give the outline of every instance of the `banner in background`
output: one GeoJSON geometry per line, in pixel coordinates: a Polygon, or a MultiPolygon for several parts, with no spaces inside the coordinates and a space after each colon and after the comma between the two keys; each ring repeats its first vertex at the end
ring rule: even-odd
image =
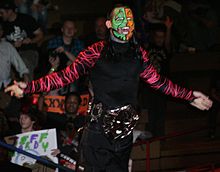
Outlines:
{"type": "MultiPolygon", "coordinates": [[[[44,97],[44,102],[46,105],[47,106],[46,109],[48,112],[61,113],[61,114],[64,113],[64,106],[65,100],[65,96],[54,96],[48,95],[44,97]]],[[[88,108],[89,98],[89,94],[85,94],[81,95],[81,97],[82,101],[80,106],[79,108],[79,112],[82,114],[86,114],[88,108]]],[[[38,100],[39,95],[35,94],[33,95],[34,99],[34,102],[37,102],[38,100]]]]}

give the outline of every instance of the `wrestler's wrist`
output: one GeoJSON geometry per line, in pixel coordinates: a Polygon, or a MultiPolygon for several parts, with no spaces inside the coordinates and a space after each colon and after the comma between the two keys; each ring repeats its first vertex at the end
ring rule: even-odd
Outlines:
{"type": "Polygon", "coordinates": [[[20,90],[21,90],[20,93],[22,97],[27,94],[26,91],[26,87],[27,89],[28,82],[22,82],[22,83],[17,85],[20,90]]]}
{"type": "Polygon", "coordinates": [[[193,90],[189,101],[190,104],[194,102],[194,101],[197,97],[193,94],[193,90]]]}

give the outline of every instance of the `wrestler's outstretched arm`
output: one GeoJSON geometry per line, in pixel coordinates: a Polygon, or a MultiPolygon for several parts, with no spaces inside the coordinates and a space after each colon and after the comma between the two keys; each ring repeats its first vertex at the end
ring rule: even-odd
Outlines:
{"type": "Polygon", "coordinates": [[[208,110],[212,105],[212,100],[209,99],[209,97],[202,93],[198,91],[194,91],[178,86],[180,85],[175,84],[167,78],[164,77],[158,74],[151,63],[150,62],[147,52],[141,48],[141,50],[143,58],[143,69],[140,75],[141,78],[153,88],[161,91],[167,95],[171,95],[172,97],[179,98],[189,101],[191,105],[196,107],[201,110],[208,110]]]}
{"type": "Polygon", "coordinates": [[[101,51],[104,46],[104,42],[97,42],[80,53],[74,62],[70,65],[64,69],[60,71],[52,73],[41,78],[37,80],[32,81],[28,83],[14,81],[14,85],[8,86],[5,90],[5,92],[10,92],[11,96],[15,96],[18,98],[20,98],[24,96],[24,94],[27,94],[41,92],[48,92],[51,90],[57,89],[63,87],[68,84],[72,83],[76,80],[82,75],[86,73],[89,69],[93,67],[97,61],[101,56],[100,55],[101,51]]]}

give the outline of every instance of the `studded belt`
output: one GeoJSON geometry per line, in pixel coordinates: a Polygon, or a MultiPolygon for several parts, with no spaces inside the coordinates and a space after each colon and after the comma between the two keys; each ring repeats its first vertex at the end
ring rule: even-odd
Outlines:
{"type": "Polygon", "coordinates": [[[127,105],[113,109],[108,109],[106,110],[101,103],[99,103],[93,105],[90,111],[91,117],[91,121],[94,121],[101,122],[102,127],[105,134],[111,139],[118,139],[123,138],[131,134],[133,130],[136,125],[139,118],[139,116],[136,111],[134,107],[130,105],[127,105]]]}

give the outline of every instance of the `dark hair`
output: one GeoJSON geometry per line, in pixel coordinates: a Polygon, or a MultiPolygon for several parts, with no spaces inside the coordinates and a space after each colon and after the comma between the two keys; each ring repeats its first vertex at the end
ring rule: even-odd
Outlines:
{"type": "Polygon", "coordinates": [[[29,116],[30,117],[32,121],[37,121],[38,120],[37,116],[39,112],[40,111],[36,110],[38,109],[32,106],[28,107],[23,107],[20,114],[24,114],[29,116]]]}
{"type": "Polygon", "coordinates": [[[77,97],[79,105],[81,104],[82,100],[80,94],[77,92],[72,92],[68,93],[65,97],[65,105],[67,100],[67,99],[72,96],[73,96],[77,97]]]}
{"type": "MultiPolygon", "coordinates": [[[[118,59],[118,54],[115,50],[114,45],[113,47],[113,42],[110,37],[109,35],[108,40],[105,41],[103,51],[102,49],[101,56],[107,60],[114,62],[118,61],[119,57],[118,59]]],[[[128,55],[130,55],[134,56],[134,59],[140,60],[142,64],[142,55],[140,51],[140,45],[137,40],[135,34],[135,32],[134,32],[132,37],[129,41],[128,43],[129,43],[131,50],[130,48],[131,52],[130,51],[128,55]]]]}
{"type": "Polygon", "coordinates": [[[115,4],[108,10],[107,15],[107,20],[110,20],[112,16],[112,13],[115,8],[125,7],[130,8],[127,4],[122,3],[118,3],[116,4],[115,4]]]}
{"type": "Polygon", "coordinates": [[[30,116],[31,120],[36,121],[37,121],[38,116],[39,112],[37,105],[32,102],[34,101],[33,97],[25,97],[22,101],[21,110],[21,114],[25,114],[29,116],[30,116]]]}
{"type": "Polygon", "coordinates": [[[31,97],[24,99],[21,107],[20,115],[24,115],[22,114],[29,116],[32,122],[33,121],[35,122],[33,126],[34,131],[35,130],[39,130],[41,128],[40,125],[40,121],[39,116],[41,115],[39,110],[38,109],[37,105],[33,104],[33,100],[31,97]]]}

